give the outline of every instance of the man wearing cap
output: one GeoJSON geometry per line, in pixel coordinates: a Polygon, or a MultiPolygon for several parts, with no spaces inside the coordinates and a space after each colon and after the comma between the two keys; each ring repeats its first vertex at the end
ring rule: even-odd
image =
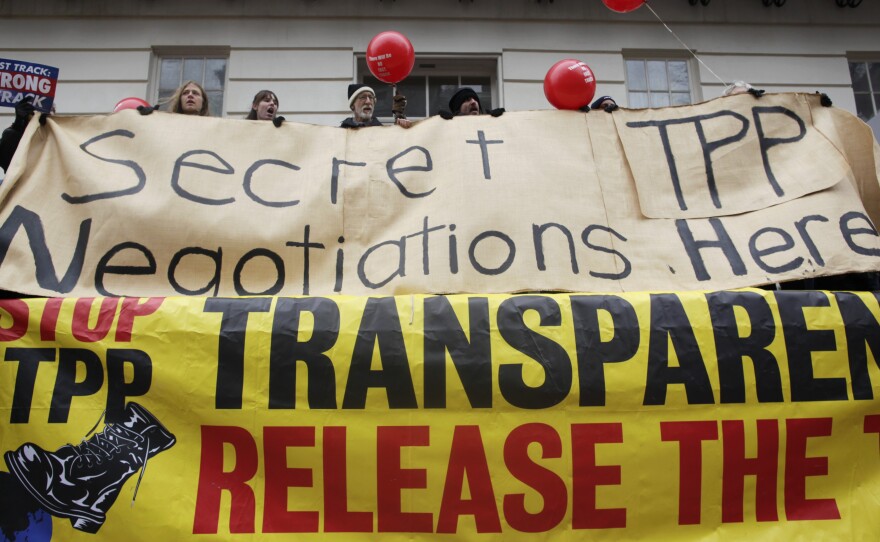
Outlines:
{"type": "MultiPolygon", "coordinates": [[[[480,115],[486,113],[483,109],[478,95],[471,87],[460,87],[450,99],[449,104],[449,112],[441,112],[440,114],[445,118],[451,118],[451,116],[480,115]]],[[[506,111],[502,108],[498,108],[487,112],[496,118],[506,111]]]]}
{"type": "MultiPolygon", "coordinates": [[[[363,84],[350,84],[348,87],[349,107],[353,113],[352,117],[346,118],[339,126],[343,128],[360,128],[372,126],[382,126],[381,122],[373,116],[376,102],[376,94],[372,88],[363,84]]],[[[405,106],[405,97],[395,95],[394,100],[395,124],[408,129],[413,123],[402,116],[403,107],[401,105],[405,106]]]]}

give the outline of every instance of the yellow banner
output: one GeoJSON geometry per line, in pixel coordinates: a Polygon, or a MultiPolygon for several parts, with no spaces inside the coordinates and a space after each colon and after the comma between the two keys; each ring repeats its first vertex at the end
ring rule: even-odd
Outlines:
{"type": "Polygon", "coordinates": [[[0,534],[11,540],[123,540],[353,540],[382,539],[532,540],[536,534],[547,540],[874,540],[880,529],[880,363],[880,299],[876,293],[743,291],[693,293],[356,297],[148,298],[0,300],[0,446],[4,459],[0,534]]]}
{"type": "Polygon", "coordinates": [[[880,269],[878,147],[868,126],[848,112],[820,105],[818,95],[774,94],[758,99],[746,94],[688,106],[613,112],[533,111],[418,121],[411,129],[389,126],[355,130],[290,123],[277,128],[270,123],[159,113],[144,117],[131,110],[104,116],[55,117],[29,126],[0,190],[0,289],[41,296],[145,296],[353,295],[544,291],[615,292],[722,289],[880,269]]]}

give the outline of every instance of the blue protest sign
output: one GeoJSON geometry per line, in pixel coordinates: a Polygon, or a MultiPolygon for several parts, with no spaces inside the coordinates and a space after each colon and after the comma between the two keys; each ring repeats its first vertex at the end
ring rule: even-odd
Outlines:
{"type": "Polygon", "coordinates": [[[36,110],[46,113],[50,112],[53,104],[59,71],[58,68],[27,62],[0,58],[0,106],[13,107],[21,100],[28,97],[32,98],[36,110]]]}

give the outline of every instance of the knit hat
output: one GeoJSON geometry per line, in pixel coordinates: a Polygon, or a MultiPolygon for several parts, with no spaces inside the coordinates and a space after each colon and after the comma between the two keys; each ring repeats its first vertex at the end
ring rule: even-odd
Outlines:
{"type": "Polygon", "coordinates": [[[354,102],[361,93],[366,92],[370,92],[375,98],[376,94],[375,91],[370,87],[364,84],[350,84],[348,87],[349,108],[352,107],[354,102]]]}
{"type": "Polygon", "coordinates": [[[610,96],[602,96],[597,99],[593,101],[593,102],[590,106],[591,109],[598,109],[602,103],[603,102],[607,100],[609,100],[615,103],[616,105],[616,101],[610,96]]]}
{"type": "Polygon", "coordinates": [[[457,115],[462,104],[472,98],[476,100],[482,112],[482,106],[478,95],[472,88],[466,87],[462,87],[450,98],[449,105],[450,111],[453,115],[457,115]]]}

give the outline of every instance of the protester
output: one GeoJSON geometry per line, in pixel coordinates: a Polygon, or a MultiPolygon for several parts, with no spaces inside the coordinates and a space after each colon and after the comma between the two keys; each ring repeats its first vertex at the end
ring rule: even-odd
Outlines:
{"type": "MultiPolygon", "coordinates": [[[[381,122],[374,116],[376,100],[375,90],[368,86],[363,84],[349,84],[348,89],[349,107],[353,113],[352,117],[347,118],[341,122],[340,127],[352,129],[374,126],[382,126],[381,122]]],[[[406,101],[403,96],[394,96],[394,102],[395,124],[404,128],[410,128],[413,123],[402,116],[406,101]]]]}
{"type": "MultiPolygon", "coordinates": [[[[170,103],[170,112],[198,116],[210,116],[209,107],[209,103],[206,93],[201,85],[194,81],[190,80],[183,83],[165,103],[170,103]]],[[[151,107],[139,106],[136,109],[143,115],[149,115],[155,110],[159,108],[159,105],[151,107]]]]}
{"type": "Polygon", "coordinates": [[[440,116],[448,120],[454,116],[483,115],[487,113],[494,117],[500,116],[506,111],[502,108],[497,108],[487,112],[483,108],[478,95],[471,87],[460,87],[450,99],[449,104],[449,110],[439,112],[440,116]]]}
{"type": "MultiPolygon", "coordinates": [[[[5,172],[8,168],[17,149],[26,127],[35,110],[31,97],[26,97],[15,104],[15,118],[12,124],[4,130],[0,139],[0,166],[5,172]]],[[[40,115],[39,123],[44,124],[47,114],[40,115]]]]}
{"type": "Polygon", "coordinates": [[[276,127],[280,126],[286,119],[282,116],[278,116],[277,113],[279,106],[279,100],[274,92],[267,90],[260,90],[254,97],[251,109],[246,118],[248,120],[261,120],[272,121],[276,127]]]}
{"type": "Polygon", "coordinates": [[[591,110],[603,109],[605,112],[610,113],[619,109],[619,107],[615,100],[610,96],[602,96],[594,101],[590,106],[591,110]]]}

